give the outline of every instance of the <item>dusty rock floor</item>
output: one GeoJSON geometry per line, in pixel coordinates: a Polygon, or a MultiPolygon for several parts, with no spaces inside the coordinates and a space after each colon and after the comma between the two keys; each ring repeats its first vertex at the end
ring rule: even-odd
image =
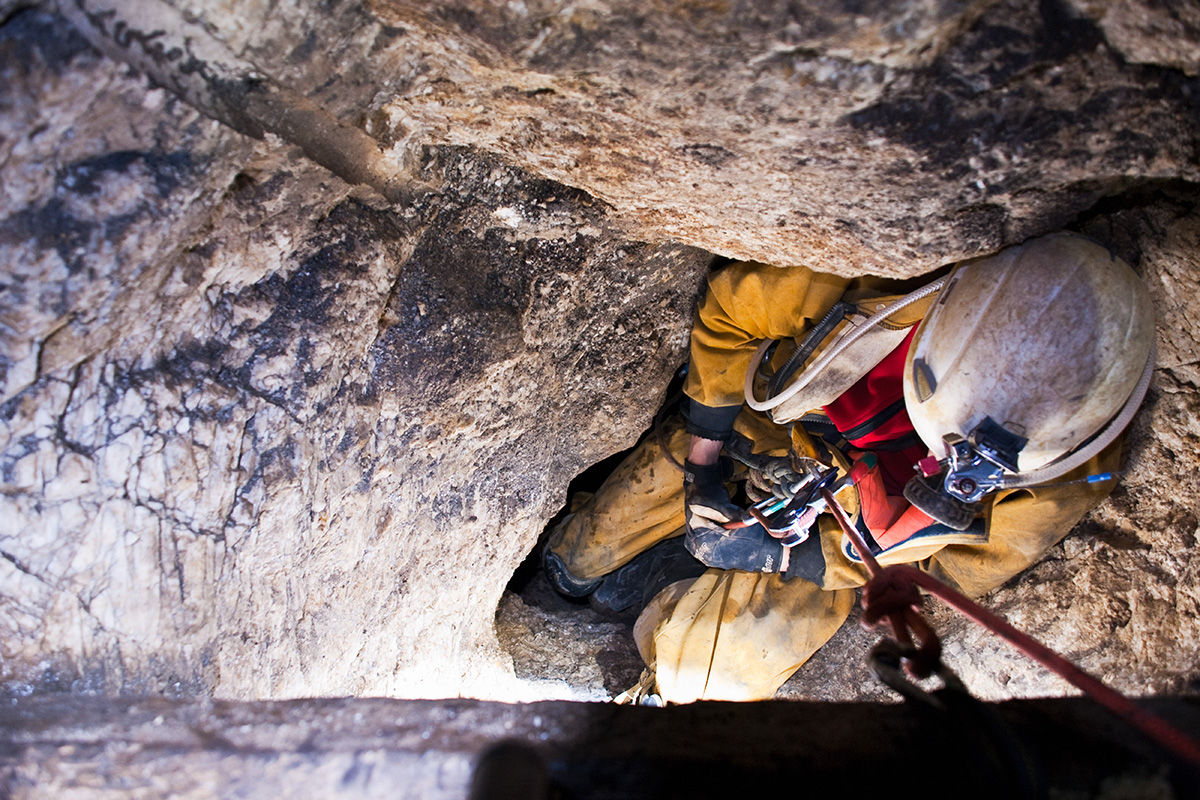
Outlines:
{"type": "Polygon", "coordinates": [[[633,617],[605,616],[592,609],[585,601],[576,601],[558,594],[550,587],[541,569],[511,585],[500,605],[497,617],[497,628],[502,644],[512,653],[517,678],[532,681],[558,679],[572,687],[578,699],[607,700],[636,683],[643,668],[632,636],[633,617]]]}

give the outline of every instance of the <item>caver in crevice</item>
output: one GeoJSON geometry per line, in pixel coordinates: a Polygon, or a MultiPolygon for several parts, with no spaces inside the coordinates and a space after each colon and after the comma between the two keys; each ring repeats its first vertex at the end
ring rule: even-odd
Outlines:
{"type": "Polygon", "coordinates": [[[1061,232],[954,266],[948,275],[915,289],[872,278],[850,279],[754,263],[733,263],[713,273],[693,327],[683,413],[640,446],[554,530],[543,552],[547,575],[558,590],[608,608],[642,607],[633,631],[648,670],[627,698],[672,702],[767,699],[843,624],[867,575],[857,552],[827,511],[823,488],[848,512],[881,564],[911,563],[971,595],[987,593],[1035,562],[1114,488],[1123,431],[1145,395],[1153,365],[1153,313],[1146,289],[1130,268],[1093,240],[1061,232]]]}

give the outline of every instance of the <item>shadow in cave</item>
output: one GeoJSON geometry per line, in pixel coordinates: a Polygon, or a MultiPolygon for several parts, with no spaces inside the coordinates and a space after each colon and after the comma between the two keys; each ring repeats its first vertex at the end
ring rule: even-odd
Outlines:
{"type": "Polygon", "coordinates": [[[587,598],[570,598],[553,589],[541,563],[546,541],[583,494],[595,493],[629,454],[656,432],[656,425],[677,412],[686,368],[680,367],[664,392],[665,399],[651,424],[631,447],[611,455],[582,471],[568,484],[564,506],[549,520],[532,550],[511,576],[496,616],[497,633],[513,659],[517,677],[537,682],[562,681],[575,693],[595,699],[611,698],[637,683],[645,666],[634,639],[633,627],[641,608],[640,603],[618,613],[601,607],[587,598]]]}
{"type": "MultiPolygon", "coordinates": [[[[650,437],[655,435],[656,427],[663,420],[679,411],[686,370],[686,364],[677,370],[667,388],[664,401],[651,424],[633,445],[626,449],[613,454],[587,468],[573,479],[568,486],[565,504],[547,523],[533,549],[514,572],[505,589],[540,607],[545,604],[536,584],[544,582],[542,566],[542,551],[547,540],[554,530],[570,512],[574,499],[581,493],[594,493],[630,453],[650,437]]],[[[556,607],[588,606],[587,598],[575,599],[550,591],[563,602],[556,607]]],[[[629,617],[628,613],[611,616],[621,619],[629,617]]]]}
{"type": "MultiPolygon", "coordinates": [[[[542,552],[546,541],[555,528],[570,512],[572,500],[581,492],[593,493],[602,485],[604,481],[621,462],[637,445],[614,454],[591,466],[575,477],[568,486],[566,503],[548,522],[533,549],[513,573],[506,588],[510,592],[523,596],[529,593],[542,572],[542,552]]],[[[570,598],[562,596],[563,600],[570,604],[587,606],[587,600],[570,598]]],[[[652,428],[639,439],[638,444],[648,435],[652,435],[652,428]]]]}

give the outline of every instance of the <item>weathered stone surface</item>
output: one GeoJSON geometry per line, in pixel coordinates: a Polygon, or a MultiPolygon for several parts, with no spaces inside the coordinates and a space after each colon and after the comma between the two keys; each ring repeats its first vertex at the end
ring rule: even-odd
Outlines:
{"type": "Polygon", "coordinates": [[[1,526],[5,679],[10,689],[66,687],[112,691],[198,691],[238,697],[367,694],[512,696],[511,666],[496,645],[491,622],[506,580],[563,500],[565,484],[584,466],[630,444],[645,425],[685,351],[687,323],[708,254],[675,245],[649,246],[615,237],[602,209],[578,192],[491,162],[444,151],[436,164],[458,187],[429,204],[399,212],[357,197],[345,185],[276,144],[252,148],[71,39],[62,45],[49,19],[25,13],[5,26],[8,121],[3,179],[9,203],[0,242],[5,274],[1,526]],[[107,87],[89,107],[77,103],[96,85],[107,87]]]}
{"type": "Polygon", "coordinates": [[[382,118],[371,128],[386,139],[410,135],[486,148],[601,198],[637,227],[725,255],[780,264],[802,263],[845,274],[918,274],[964,256],[984,253],[1064,225],[1105,197],[1137,184],[1168,177],[1196,178],[1195,86],[1178,71],[1129,64],[1122,49],[1165,39],[1185,51],[1195,47],[1194,33],[1184,25],[1174,36],[1128,34],[1110,42],[1102,27],[1058,2],[846,3],[733,2],[677,5],[636,3],[379,3],[373,5],[380,18],[406,31],[376,57],[391,81],[377,99],[382,118]]]}
{"type": "Polygon", "coordinates": [[[1070,6],[1098,24],[1108,41],[1130,62],[1168,67],[1179,70],[1193,78],[1200,72],[1200,8],[1185,0],[1176,0],[1169,2],[1148,2],[1144,0],[1122,0],[1099,2],[1095,0],[1070,0],[1070,6]]]}
{"type": "MultiPolygon", "coordinates": [[[[1181,3],[1164,8],[1154,4],[1011,0],[859,4],[833,0],[787,3],[769,0],[677,5],[628,2],[374,2],[329,13],[316,8],[306,14],[269,4],[240,4],[234,16],[221,4],[191,4],[181,20],[194,20],[237,56],[366,129],[385,148],[384,161],[418,168],[424,145],[449,144],[480,148],[607,202],[637,240],[677,240],[726,256],[784,264],[802,263],[845,274],[913,275],[1064,226],[1105,197],[1166,177],[1196,180],[1195,90],[1189,58],[1197,51],[1194,12],[1181,3]]],[[[85,0],[84,7],[123,6],[122,0],[85,0]]],[[[134,53],[138,35],[121,35],[124,51],[134,53]]]]}
{"type": "MultiPolygon", "coordinates": [[[[22,798],[182,798],[239,797],[440,799],[549,796],[589,800],[665,797],[722,798],[747,790],[794,793],[797,786],[821,794],[965,796],[1002,800],[1013,797],[1147,798],[1177,800],[1195,796],[1200,778],[1097,706],[1075,700],[1019,701],[989,706],[970,703],[945,711],[909,705],[782,703],[705,703],[662,709],[580,703],[501,704],[466,700],[416,701],[330,699],[258,703],[138,701],[59,697],[27,699],[0,707],[0,792],[22,798]],[[506,774],[546,793],[505,791],[506,774]]],[[[1139,705],[1179,729],[1200,725],[1196,702],[1159,700],[1139,705]]]]}
{"type": "MultiPolygon", "coordinates": [[[[1125,690],[1188,691],[1198,630],[1195,540],[1197,85],[1185,62],[1196,37],[1185,8],[1141,6],[1058,2],[770,3],[460,3],[188,4],[185,17],[246,63],[379,140],[385,156],[443,189],[404,207],[343,183],[272,134],[257,142],[226,130],[124,67],[98,56],[61,20],[18,3],[0,4],[0,264],[0,505],[0,676],[11,694],[50,689],[195,692],[238,698],[314,695],[608,695],[630,672],[628,648],[572,649],[571,686],[527,642],[623,633],[594,620],[568,622],[509,597],[500,627],[531,631],[515,673],[492,628],[505,585],[580,469],[636,440],[683,356],[689,318],[710,253],[841,272],[910,275],[1069,224],[1110,242],[1148,279],[1160,314],[1160,364],[1150,403],[1134,426],[1124,487],[1043,564],[988,599],[1020,624],[1125,690]]],[[[985,697],[1064,692],[1063,686],[963,624],[939,617],[953,666],[985,697]]],[[[848,627],[787,687],[794,697],[879,698],[860,661],[874,636],[848,627]]]]}

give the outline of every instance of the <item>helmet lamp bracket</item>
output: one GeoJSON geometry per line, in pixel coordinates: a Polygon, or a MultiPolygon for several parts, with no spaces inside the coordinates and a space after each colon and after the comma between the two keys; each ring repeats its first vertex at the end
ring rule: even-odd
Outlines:
{"type": "Polygon", "coordinates": [[[968,440],[956,433],[946,434],[943,438],[947,453],[947,468],[943,486],[946,493],[966,503],[972,503],[1003,485],[1005,471],[1017,473],[1017,455],[1029,440],[1004,428],[989,416],[970,432],[968,440]]]}
{"type": "Polygon", "coordinates": [[[988,416],[970,433],[969,438],[975,449],[986,459],[1013,473],[1018,471],[1018,455],[1028,442],[1027,438],[1007,429],[988,416]]]}

